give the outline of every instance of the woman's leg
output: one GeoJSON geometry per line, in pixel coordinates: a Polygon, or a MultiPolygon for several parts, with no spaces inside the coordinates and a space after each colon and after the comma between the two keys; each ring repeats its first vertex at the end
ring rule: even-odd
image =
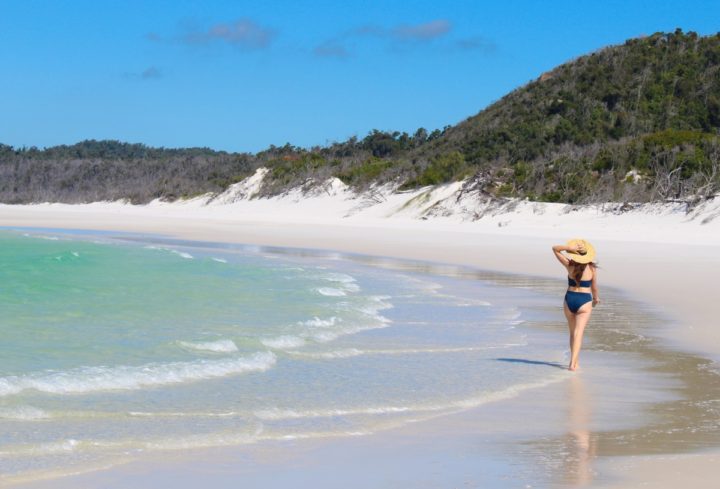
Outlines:
{"type": "Polygon", "coordinates": [[[574,324],[574,330],[571,336],[572,345],[571,346],[571,357],[569,369],[573,371],[577,369],[580,350],[581,349],[584,330],[590,318],[592,311],[592,303],[587,303],[581,307],[575,315],[574,324]]]}
{"type": "Polygon", "coordinates": [[[575,314],[570,311],[568,305],[564,300],[564,313],[568,323],[569,333],[569,345],[571,353],[571,359],[572,357],[572,352],[576,327],[576,319],[575,314]]]}

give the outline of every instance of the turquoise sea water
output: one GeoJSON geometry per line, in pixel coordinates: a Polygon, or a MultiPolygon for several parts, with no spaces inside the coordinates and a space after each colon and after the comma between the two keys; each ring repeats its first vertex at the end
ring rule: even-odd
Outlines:
{"type": "Polygon", "coordinates": [[[265,440],[364,435],[393,426],[465,409],[565,378],[562,369],[533,369],[532,360],[563,361],[564,335],[553,335],[530,327],[535,313],[560,300],[536,292],[473,280],[460,280],[409,270],[392,270],[334,256],[292,254],[255,248],[185,243],[146,237],[39,232],[0,231],[0,461],[0,480],[86,470],[137,458],[148,452],[255,443],[265,440]]]}

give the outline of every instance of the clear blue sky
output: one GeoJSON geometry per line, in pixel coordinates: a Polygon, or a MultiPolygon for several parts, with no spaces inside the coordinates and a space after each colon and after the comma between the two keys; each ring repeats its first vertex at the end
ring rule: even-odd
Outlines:
{"type": "Polygon", "coordinates": [[[0,142],[18,147],[69,144],[85,139],[113,139],[169,147],[205,146],[228,151],[258,151],[271,144],[322,145],[356,135],[363,138],[372,128],[412,132],[420,126],[432,129],[459,122],[547,70],[580,55],[640,35],[680,28],[704,35],[720,32],[720,1],[613,1],[452,1],[268,0],[264,1],[110,0],[0,0],[0,142]]]}

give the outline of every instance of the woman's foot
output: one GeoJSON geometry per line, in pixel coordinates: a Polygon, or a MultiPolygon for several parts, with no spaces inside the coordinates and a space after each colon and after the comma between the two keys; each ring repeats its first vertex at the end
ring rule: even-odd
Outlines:
{"type": "Polygon", "coordinates": [[[577,371],[579,369],[579,365],[577,364],[571,364],[568,366],[568,370],[571,371],[577,371]]]}

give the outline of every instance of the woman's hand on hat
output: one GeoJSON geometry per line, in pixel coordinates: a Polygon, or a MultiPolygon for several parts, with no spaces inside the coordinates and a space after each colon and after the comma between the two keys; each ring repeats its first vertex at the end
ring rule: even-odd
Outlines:
{"type": "Polygon", "coordinates": [[[581,253],[581,254],[585,252],[585,249],[582,243],[574,243],[568,246],[568,251],[572,252],[573,253],[581,253]]]}

